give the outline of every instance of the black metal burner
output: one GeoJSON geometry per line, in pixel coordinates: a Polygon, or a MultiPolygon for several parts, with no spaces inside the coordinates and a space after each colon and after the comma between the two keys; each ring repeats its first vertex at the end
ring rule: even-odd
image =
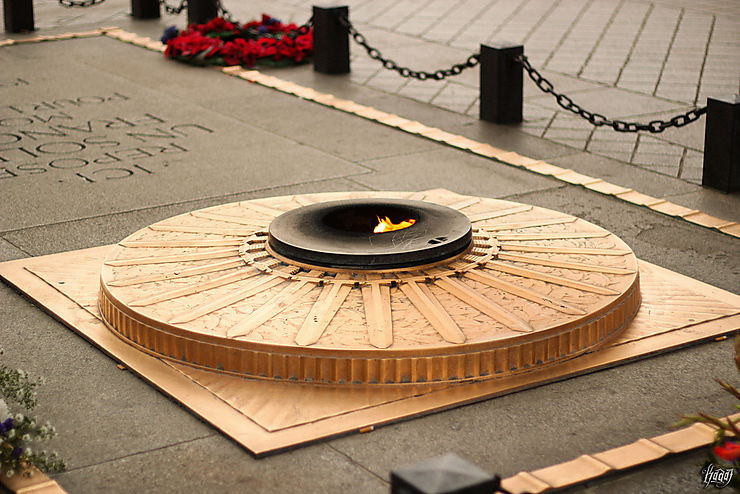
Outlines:
{"type": "Polygon", "coordinates": [[[421,201],[394,199],[355,199],[319,203],[289,211],[275,218],[269,226],[268,246],[277,254],[298,262],[326,267],[367,270],[401,268],[428,264],[455,256],[468,248],[472,239],[472,226],[467,216],[451,208],[421,201]],[[386,217],[395,223],[410,219],[416,220],[412,226],[399,230],[381,233],[372,233],[380,218],[386,217]]]}

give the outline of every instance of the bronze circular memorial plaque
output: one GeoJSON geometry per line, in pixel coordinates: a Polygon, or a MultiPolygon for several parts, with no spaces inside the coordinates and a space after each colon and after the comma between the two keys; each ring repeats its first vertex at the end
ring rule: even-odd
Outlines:
{"type": "Polygon", "coordinates": [[[99,305],[104,321],[114,333],[145,352],[201,368],[253,378],[302,382],[356,385],[432,384],[497,378],[553,364],[581,355],[620,333],[636,314],[640,303],[638,261],[627,245],[610,232],[573,216],[529,205],[435,190],[421,193],[399,192],[331,193],[275,197],[221,205],[165,219],[133,234],[115,246],[103,264],[99,305]],[[367,231],[383,220],[392,231],[367,231]],[[368,251],[368,242],[378,246],[368,251]]]}

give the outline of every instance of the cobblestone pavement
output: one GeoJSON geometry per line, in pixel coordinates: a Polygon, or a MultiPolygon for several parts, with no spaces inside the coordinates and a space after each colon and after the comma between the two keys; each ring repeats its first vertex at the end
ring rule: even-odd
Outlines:
{"type": "MultiPolygon", "coordinates": [[[[707,1],[517,0],[349,0],[350,18],[359,30],[388,57],[412,68],[431,71],[464,61],[469,54],[478,51],[481,43],[504,41],[522,43],[533,66],[585,108],[613,118],[643,122],[670,117],[706,103],[706,98],[740,92],[740,1],[707,1]]],[[[524,132],[602,156],[620,160],[695,183],[701,183],[704,137],[704,118],[687,127],[656,133],[622,134],[605,127],[598,128],[560,108],[552,96],[541,93],[528,79],[525,87],[524,132]]],[[[431,104],[456,113],[478,115],[478,73],[476,69],[443,81],[421,81],[404,79],[368,57],[358,45],[352,45],[352,82],[431,104]]],[[[278,10],[299,23],[307,15],[314,1],[276,2],[269,12],[278,10]]]]}

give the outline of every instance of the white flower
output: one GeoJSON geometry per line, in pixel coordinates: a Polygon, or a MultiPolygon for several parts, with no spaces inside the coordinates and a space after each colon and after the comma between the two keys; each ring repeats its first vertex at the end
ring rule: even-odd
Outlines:
{"type": "Polygon", "coordinates": [[[0,421],[4,421],[5,420],[9,417],[11,416],[9,409],[5,401],[1,398],[0,399],[0,421]]]}
{"type": "Polygon", "coordinates": [[[21,438],[23,441],[27,442],[31,440],[31,438],[29,434],[24,434],[21,438]]]}
{"type": "Polygon", "coordinates": [[[6,475],[8,478],[13,477],[14,473],[15,474],[14,470],[10,469],[6,471],[6,475]]]}
{"type": "Polygon", "coordinates": [[[32,449],[30,447],[26,447],[24,451],[24,452],[29,458],[32,454],[32,449]]]}
{"type": "Polygon", "coordinates": [[[14,416],[15,421],[20,422],[24,420],[24,418],[23,414],[19,413],[14,416]]]}
{"type": "Polygon", "coordinates": [[[12,439],[15,437],[16,433],[16,432],[15,428],[8,431],[7,436],[8,439],[12,439]]]}

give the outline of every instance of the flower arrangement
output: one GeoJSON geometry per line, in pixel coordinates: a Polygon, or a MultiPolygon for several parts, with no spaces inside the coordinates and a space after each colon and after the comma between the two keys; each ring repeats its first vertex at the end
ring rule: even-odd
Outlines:
{"type": "MultiPolygon", "coordinates": [[[[29,468],[33,466],[45,471],[62,471],[66,466],[64,460],[60,459],[55,451],[50,454],[45,451],[36,451],[29,445],[34,441],[43,441],[56,436],[56,429],[49,423],[39,424],[36,418],[28,415],[35,407],[37,402],[36,388],[44,383],[42,378],[31,378],[25,371],[10,369],[4,363],[0,368],[0,470],[8,477],[12,477],[17,473],[28,476],[32,475],[34,471],[29,468]],[[20,413],[12,414],[8,402],[14,402],[25,409],[26,415],[20,413]]],[[[4,352],[0,347],[0,356],[4,352]]]]}
{"type": "Polygon", "coordinates": [[[256,65],[285,65],[306,62],[313,52],[313,30],[308,26],[298,26],[294,24],[284,24],[279,20],[263,13],[261,20],[254,20],[244,24],[229,21],[221,17],[214,18],[205,24],[192,24],[180,32],[174,25],[166,29],[161,39],[166,45],[165,57],[197,65],[243,65],[249,67],[256,65]]]}
{"type": "MultiPolygon", "coordinates": [[[[728,417],[723,419],[700,412],[695,415],[686,415],[674,426],[681,427],[694,423],[703,423],[715,426],[717,430],[710,457],[704,465],[702,470],[703,474],[713,471],[716,465],[728,472],[734,471],[734,475],[730,475],[725,485],[729,485],[740,491],[740,429],[737,424],[740,423],[740,418],[732,419],[728,417]]],[[[717,379],[720,386],[737,399],[740,400],[740,390],[734,386],[717,379]]],[[[740,411],[740,403],[734,406],[740,411]]]]}

